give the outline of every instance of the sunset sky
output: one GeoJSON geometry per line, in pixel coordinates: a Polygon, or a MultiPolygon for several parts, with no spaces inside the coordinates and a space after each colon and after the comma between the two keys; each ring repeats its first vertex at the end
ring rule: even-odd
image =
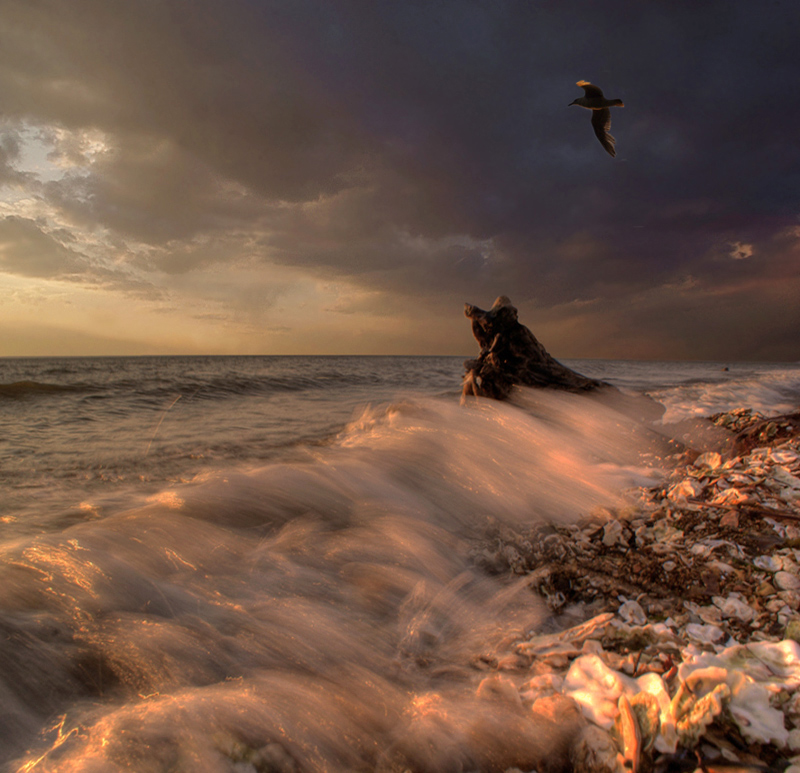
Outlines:
{"type": "Polygon", "coordinates": [[[522,1],[482,0],[0,0],[0,356],[205,353],[473,354],[477,348],[462,310],[465,301],[487,308],[503,293],[519,307],[520,316],[555,357],[800,360],[800,2],[793,0],[522,1]],[[586,78],[626,105],[611,112],[618,157],[608,156],[592,133],[589,111],[567,105],[584,94],[574,83],[586,78]]]}

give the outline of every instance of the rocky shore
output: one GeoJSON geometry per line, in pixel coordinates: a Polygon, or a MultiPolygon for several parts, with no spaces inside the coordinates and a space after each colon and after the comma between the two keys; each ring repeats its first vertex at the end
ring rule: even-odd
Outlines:
{"type": "Polygon", "coordinates": [[[497,526],[474,550],[474,560],[488,570],[526,576],[531,589],[543,595],[552,614],[550,632],[519,636],[505,655],[479,664],[495,678],[511,680],[531,712],[557,698],[561,710],[578,709],[586,722],[570,754],[576,771],[779,771],[800,772],[800,440],[796,415],[770,420],[744,408],[710,418],[736,436],[728,452],[678,452],[669,461],[672,470],[656,488],[633,491],[630,506],[615,512],[596,512],[571,527],[537,526],[525,533],[497,526]]]}

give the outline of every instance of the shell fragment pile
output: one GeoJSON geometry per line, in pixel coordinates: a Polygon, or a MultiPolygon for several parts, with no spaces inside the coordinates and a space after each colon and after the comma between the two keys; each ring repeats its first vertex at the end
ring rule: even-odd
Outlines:
{"type": "Polygon", "coordinates": [[[716,423],[739,433],[757,427],[750,435],[763,444],[736,446],[729,454],[685,452],[673,459],[673,469],[657,488],[637,491],[631,506],[617,512],[599,512],[573,526],[538,526],[523,534],[496,526],[474,552],[474,559],[489,570],[524,575],[550,608],[552,632],[526,636],[516,642],[516,661],[506,667],[517,672],[521,697],[535,711],[536,702],[554,694],[568,697],[579,706],[587,725],[573,753],[574,770],[651,771],[734,769],[800,773],[800,489],[800,436],[779,426],[772,429],[750,410],[712,416],[716,423]]]}

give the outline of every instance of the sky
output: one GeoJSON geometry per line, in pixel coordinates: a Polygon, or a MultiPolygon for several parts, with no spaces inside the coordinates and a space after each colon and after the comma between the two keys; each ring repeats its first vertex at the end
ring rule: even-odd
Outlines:
{"type": "Polygon", "coordinates": [[[376,0],[0,0],[0,356],[151,354],[476,354],[464,302],[488,309],[498,295],[508,295],[537,339],[556,357],[800,361],[800,56],[797,51],[800,5],[796,0],[585,0],[376,0]],[[626,104],[611,110],[617,157],[607,155],[592,132],[589,110],[570,106],[584,78],[626,104]]]}

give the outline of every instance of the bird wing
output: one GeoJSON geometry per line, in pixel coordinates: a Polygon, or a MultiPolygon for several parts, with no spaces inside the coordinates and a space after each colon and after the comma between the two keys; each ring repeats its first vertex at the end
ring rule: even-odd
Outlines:
{"type": "Polygon", "coordinates": [[[582,80],[578,81],[576,85],[583,88],[586,97],[591,98],[597,97],[601,98],[603,97],[603,93],[601,89],[587,81],[582,80]]]}
{"type": "Polygon", "coordinates": [[[609,132],[611,121],[610,110],[607,108],[599,110],[592,110],[592,117],[591,122],[596,135],[605,150],[614,158],[616,154],[615,147],[615,139],[609,132]]]}

